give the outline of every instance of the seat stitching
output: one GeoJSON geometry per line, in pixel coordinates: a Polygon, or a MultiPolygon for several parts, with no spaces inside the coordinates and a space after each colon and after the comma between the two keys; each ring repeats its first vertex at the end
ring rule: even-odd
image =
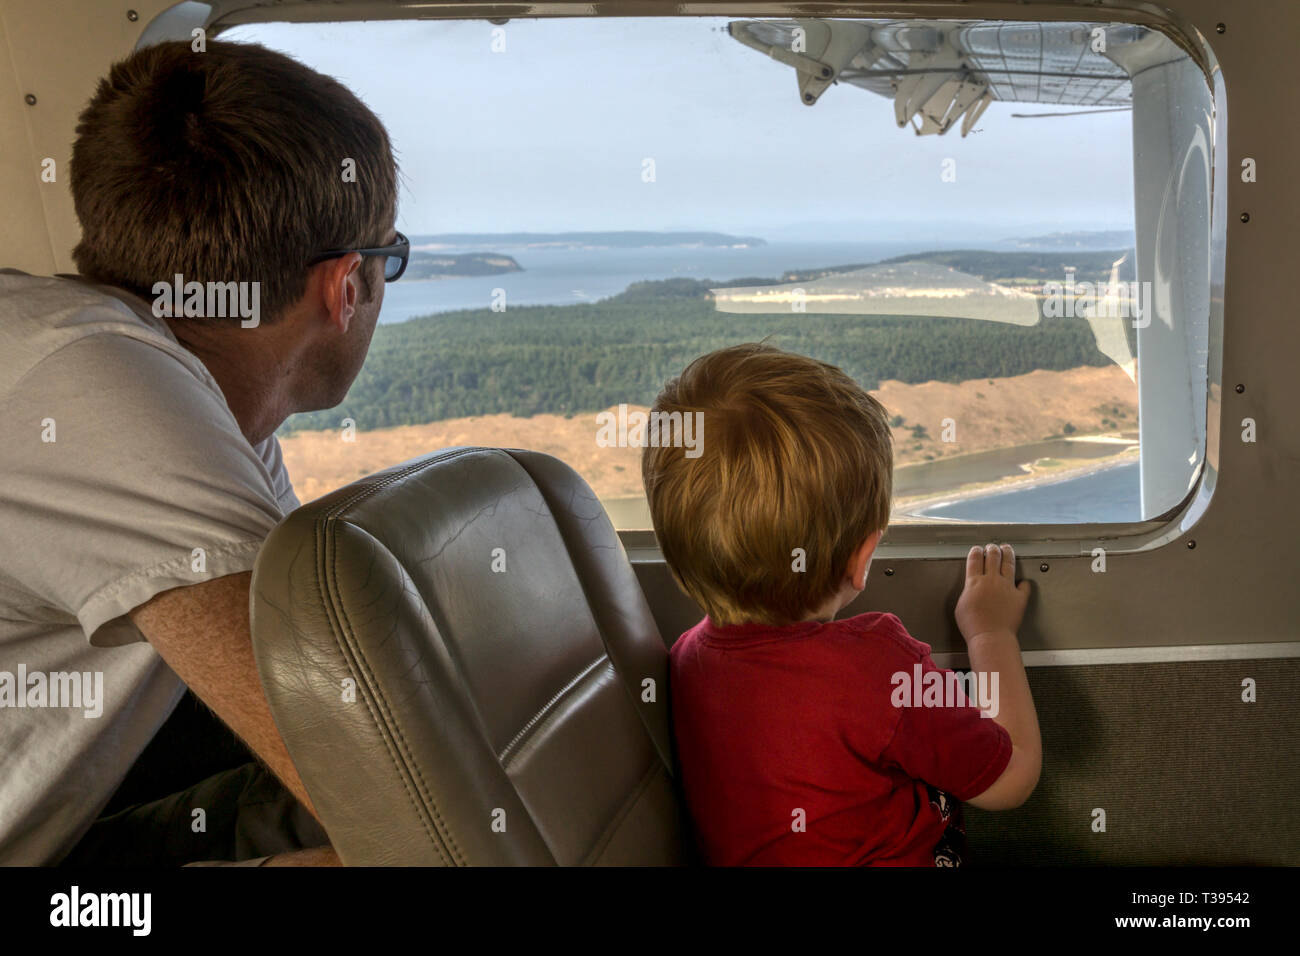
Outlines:
{"type": "Polygon", "coordinates": [[[354,671],[372,693],[362,696],[376,728],[379,732],[404,788],[417,812],[423,826],[443,861],[447,861],[446,847],[442,845],[441,835],[435,832],[412,789],[396,750],[390,727],[375,706],[381,703],[371,675],[359,657],[358,649],[350,637],[345,617],[330,585],[330,578],[336,566],[337,550],[331,528],[317,524],[318,538],[323,531],[326,541],[325,549],[321,549],[322,563],[320,579],[323,583],[322,598],[327,599],[338,627],[335,631],[336,642],[354,671]]]}
{"type": "Polygon", "coordinates": [[[512,754],[536,726],[561,699],[565,696],[594,669],[603,662],[608,661],[608,654],[603,654],[594,661],[557,691],[524,725],[498,756],[504,766],[512,754]]]}
{"type": "Polygon", "coordinates": [[[598,861],[605,851],[619,827],[642,797],[653,780],[661,773],[666,773],[666,768],[655,750],[650,767],[602,833],[584,859],[583,865],[590,865],[598,861]]]}
{"type": "MultiPolygon", "coordinates": [[[[554,500],[549,487],[542,484],[527,463],[513,453],[519,449],[507,449],[503,452],[525,471],[542,497],[558,533],[565,545],[565,555],[581,589],[602,644],[608,656],[611,641],[606,632],[604,615],[595,613],[596,604],[592,599],[593,583],[586,574],[580,571],[573,557],[574,543],[564,524],[556,516],[558,502],[554,500]]],[[[615,670],[639,720],[671,775],[673,766],[671,730],[668,735],[667,752],[661,750],[660,741],[636,692],[616,666],[615,670]]],[[[587,489],[597,506],[597,520],[603,519],[617,545],[617,549],[626,565],[627,558],[607,513],[593,492],[576,472],[574,474],[587,489]]],[[[573,498],[577,489],[570,489],[570,500],[563,508],[577,523],[582,521],[573,506],[573,498]]],[[[622,611],[617,611],[618,616],[627,617],[622,611]]],[[[607,593],[601,588],[601,597],[607,593]]],[[[642,591],[638,583],[637,590],[642,591]]]]}
{"type": "MultiPolygon", "coordinates": [[[[399,777],[427,833],[445,862],[449,850],[453,863],[465,864],[464,858],[446,826],[419,769],[410,758],[410,751],[402,730],[391,717],[391,709],[375,681],[367,662],[361,655],[361,648],[352,635],[345,612],[339,604],[335,609],[335,616],[339,623],[340,647],[349,651],[355,668],[370,690],[376,706],[367,705],[376,726],[384,737],[399,777]],[[419,794],[414,793],[408,776],[412,771],[419,780],[419,794]],[[434,824],[431,828],[425,810],[432,814],[434,824]]],[[[329,558],[329,577],[336,581],[337,549],[335,536],[331,534],[327,537],[329,558]]],[[[336,604],[333,588],[329,587],[331,603],[336,604]]]]}
{"type": "MultiPolygon", "coordinates": [[[[371,691],[380,712],[367,701],[372,719],[384,738],[403,785],[424,827],[445,862],[449,850],[453,862],[466,863],[447,828],[418,767],[413,765],[404,733],[391,716],[391,712],[356,644],[344,628],[344,641],[340,642],[341,650],[346,643],[352,652],[348,655],[371,691]],[[411,782],[403,772],[403,764],[409,762],[419,780],[419,794],[412,793],[411,782]],[[423,812],[426,808],[433,816],[433,828],[423,812]],[[395,734],[402,746],[395,748],[396,741],[390,739],[395,734]]],[[[434,465],[485,449],[474,446],[422,460],[356,493],[328,510],[316,523],[317,534],[324,531],[330,540],[331,572],[337,560],[337,551],[329,525],[342,514],[359,502],[393,484],[434,465]]],[[[337,607],[334,613],[341,625],[346,625],[345,614],[337,607]]]]}
{"type": "MultiPolygon", "coordinates": [[[[329,572],[327,553],[330,549],[332,536],[328,534],[328,526],[318,522],[314,526],[315,554],[317,558],[317,571],[314,577],[319,599],[332,625],[338,621],[340,614],[330,593],[328,578],[329,572]]],[[[418,802],[411,793],[409,785],[401,773],[401,767],[388,734],[384,733],[385,725],[368,696],[363,694],[362,699],[398,772],[404,787],[416,808],[422,824],[444,861],[446,857],[444,848],[440,846],[436,834],[431,832],[427,821],[419,811],[418,802]]],[[[358,663],[346,636],[339,633],[344,628],[331,626],[331,633],[350,671],[357,674],[369,687],[369,682],[358,663]]]]}

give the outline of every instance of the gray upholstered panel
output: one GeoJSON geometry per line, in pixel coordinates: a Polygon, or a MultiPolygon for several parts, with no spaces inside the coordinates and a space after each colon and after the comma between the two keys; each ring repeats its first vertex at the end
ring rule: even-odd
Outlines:
{"type": "Polygon", "coordinates": [[[1036,793],[1016,811],[993,813],[966,808],[968,839],[974,864],[1293,865],[1300,861],[1300,831],[1292,798],[1300,781],[1300,659],[1049,667],[1030,668],[1028,673],[1038,712],[1044,748],[1044,769],[1036,793]],[[1256,703],[1242,702],[1242,680],[1254,678],[1258,695],[1256,703]],[[1106,810],[1106,832],[1094,832],[1091,825],[1095,808],[1106,810]]]}

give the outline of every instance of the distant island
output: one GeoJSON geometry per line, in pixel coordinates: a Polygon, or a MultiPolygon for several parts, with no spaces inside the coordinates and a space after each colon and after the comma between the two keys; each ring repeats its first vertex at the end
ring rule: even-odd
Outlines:
{"type": "Polygon", "coordinates": [[[1090,250],[1117,249],[1125,249],[1135,245],[1135,234],[1130,230],[1113,230],[1111,231],[1078,231],[1053,233],[1041,236],[1001,240],[1000,245],[1025,249],[1090,250]]]}
{"type": "MultiPolygon", "coordinates": [[[[1010,252],[983,250],[950,250],[922,253],[911,253],[873,262],[862,262],[807,269],[786,270],[780,278],[748,277],[716,282],[708,280],[676,279],[633,283],[619,298],[628,302],[639,296],[655,298],[691,298],[707,295],[709,289],[810,282],[871,267],[923,261],[951,267],[973,274],[986,281],[1041,288],[1043,282],[1062,279],[1066,268],[1076,269],[1078,281],[1104,281],[1108,278],[1112,264],[1123,253],[1113,250],[1064,253],[1057,251],[1010,252]]],[[[1133,250],[1130,248],[1119,275],[1121,281],[1136,280],[1133,250]]]]}
{"type": "Polygon", "coordinates": [[[714,232],[589,231],[581,232],[539,233],[523,232],[501,233],[460,233],[415,235],[410,237],[412,247],[433,250],[475,247],[508,248],[513,247],[571,249],[582,248],[650,248],[673,247],[747,248],[767,245],[765,240],[757,237],[736,236],[714,232]]]}
{"type": "Polygon", "coordinates": [[[409,279],[442,279],[503,274],[524,271],[512,256],[494,253],[436,254],[413,250],[403,277],[409,279]]]}

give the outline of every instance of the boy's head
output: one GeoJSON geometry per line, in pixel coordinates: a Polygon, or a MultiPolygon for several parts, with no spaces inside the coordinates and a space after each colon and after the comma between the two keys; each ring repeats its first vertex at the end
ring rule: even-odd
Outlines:
{"type": "Polygon", "coordinates": [[[875,532],[883,531],[889,521],[892,480],[892,439],[884,407],[837,367],[761,344],[746,344],[719,350],[698,358],[663,388],[652,409],[658,412],[702,413],[707,425],[699,457],[687,457],[682,447],[646,447],[642,460],[643,477],[655,531],[668,564],[681,586],[717,623],[753,621],[779,625],[804,620],[839,592],[851,558],[875,532]]]}

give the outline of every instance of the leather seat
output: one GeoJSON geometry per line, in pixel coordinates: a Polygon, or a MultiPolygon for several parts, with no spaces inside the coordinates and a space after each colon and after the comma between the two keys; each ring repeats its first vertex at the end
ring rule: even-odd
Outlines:
{"type": "Polygon", "coordinates": [[[275,720],[336,850],[347,865],[485,865],[674,864],[688,862],[684,813],[673,775],[666,649],[613,526],[592,491],[573,470],[555,458],[534,452],[476,447],[447,449],[376,473],[298,509],[273,530],[259,556],[253,576],[252,629],[257,662],[275,720]]]}

